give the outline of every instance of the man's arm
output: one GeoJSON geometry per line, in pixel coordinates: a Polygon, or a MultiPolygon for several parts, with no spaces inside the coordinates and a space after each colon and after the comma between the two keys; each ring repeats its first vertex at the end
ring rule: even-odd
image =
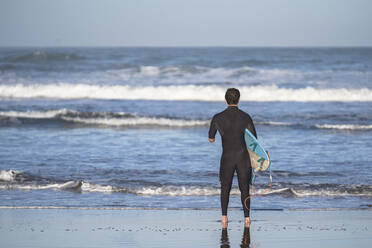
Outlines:
{"type": "Polygon", "coordinates": [[[215,137],[217,130],[215,117],[213,117],[211,122],[209,131],[209,135],[208,139],[210,143],[211,141],[211,143],[215,141],[215,137]]]}
{"type": "Polygon", "coordinates": [[[253,123],[253,119],[252,121],[251,117],[249,117],[248,125],[247,127],[248,129],[255,137],[257,140],[257,135],[255,127],[253,123]]]}
{"type": "MultiPolygon", "coordinates": [[[[247,128],[249,129],[256,138],[257,140],[257,135],[255,127],[253,123],[253,121],[250,117],[250,121],[247,128]]],[[[266,152],[270,160],[269,152],[268,150],[264,151],[266,152]]]]}

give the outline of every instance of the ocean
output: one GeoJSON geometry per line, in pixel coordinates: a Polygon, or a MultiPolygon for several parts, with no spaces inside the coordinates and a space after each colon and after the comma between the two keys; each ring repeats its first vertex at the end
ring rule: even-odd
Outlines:
{"type": "MultiPolygon", "coordinates": [[[[195,48],[158,48],[154,47],[136,48],[78,48],[0,48],[0,206],[89,207],[191,209],[218,209],[220,205],[218,171],[222,148],[219,134],[214,144],[208,143],[208,127],[213,115],[225,109],[224,94],[227,88],[236,87],[241,91],[240,108],[251,115],[260,141],[270,153],[272,161],[273,187],[264,195],[251,200],[251,209],[323,209],[342,208],[371,209],[372,202],[372,48],[195,48]]],[[[229,208],[241,208],[240,196],[235,175],[229,204],[229,208]]],[[[256,190],[261,193],[269,184],[268,173],[257,174],[256,190]]]]}

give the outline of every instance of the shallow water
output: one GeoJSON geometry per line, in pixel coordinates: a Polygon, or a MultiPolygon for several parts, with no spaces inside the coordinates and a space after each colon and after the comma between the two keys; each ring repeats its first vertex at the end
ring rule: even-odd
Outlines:
{"type": "MultiPolygon", "coordinates": [[[[213,115],[225,108],[223,98],[226,87],[238,87],[242,94],[241,108],[252,116],[260,139],[272,157],[273,188],[264,196],[252,200],[252,209],[324,208],[370,208],[372,196],[372,174],[371,170],[372,152],[372,49],[322,49],[184,48],[85,48],[11,49],[2,48],[0,54],[0,185],[1,205],[16,206],[103,206],[161,208],[219,208],[219,187],[218,176],[221,147],[219,135],[215,144],[207,142],[208,125],[213,115]]],[[[235,177],[230,206],[238,209],[241,205],[235,177]]],[[[268,186],[268,175],[257,175],[256,187],[259,193],[268,186]]]]}

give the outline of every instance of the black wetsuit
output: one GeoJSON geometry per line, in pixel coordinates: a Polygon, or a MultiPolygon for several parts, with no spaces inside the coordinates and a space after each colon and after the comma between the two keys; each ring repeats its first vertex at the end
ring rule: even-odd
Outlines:
{"type": "MultiPolygon", "coordinates": [[[[245,129],[248,128],[257,139],[256,131],[251,117],[246,113],[235,106],[229,106],[223,111],[215,115],[212,120],[209,131],[209,138],[214,140],[217,129],[222,137],[222,143],[223,151],[220,163],[220,174],[219,172],[221,187],[221,201],[222,215],[227,215],[227,210],[232,183],[235,170],[237,171],[238,181],[239,188],[241,192],[241,199],[243,206],[245,217],[249,217],[249,209],[244,207],[244,201],[249,195],[249,185],[251,181],[252,171],[249,157],[244,138],[245,129]]],[[[250,208],[250,201],[249,198],[246,202],[248,208],[250,208]]]]}

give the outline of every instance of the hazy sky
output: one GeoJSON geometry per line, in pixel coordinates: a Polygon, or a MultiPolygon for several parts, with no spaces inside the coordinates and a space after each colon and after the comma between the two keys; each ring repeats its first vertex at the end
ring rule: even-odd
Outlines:
{"type": "Polygon", "coordinates": [[[372,46],[372,0],[186,0],[0,0],[0,46],[372,46]]]}

